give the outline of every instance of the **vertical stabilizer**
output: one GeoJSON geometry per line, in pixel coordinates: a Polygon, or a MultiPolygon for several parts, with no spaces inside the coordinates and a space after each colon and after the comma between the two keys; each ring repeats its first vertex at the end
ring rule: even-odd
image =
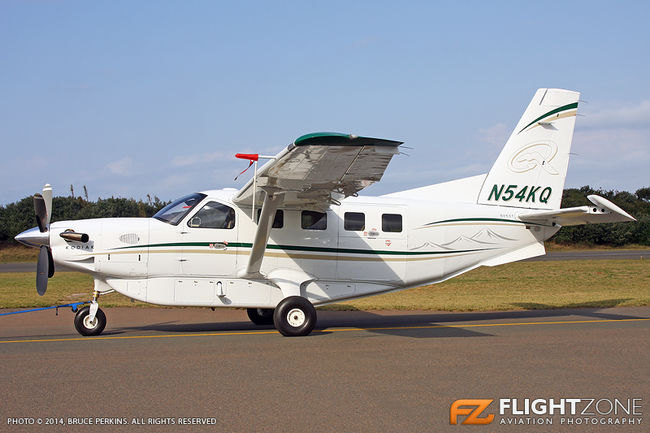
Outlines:
{"type": "Polygon", "coordinates": [[[537,209],[559,209],[567,170],[577,111],[579,92],[557,89],[539,89],[536,93],[486,178],[478,197],[478,204],[485,204],[537,209]]]}

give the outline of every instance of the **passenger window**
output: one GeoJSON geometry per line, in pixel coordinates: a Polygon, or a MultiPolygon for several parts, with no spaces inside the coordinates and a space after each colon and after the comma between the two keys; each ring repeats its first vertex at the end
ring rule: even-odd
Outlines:
{"type": "Polygon", "coordinates": [[[188,227],[197,228],[230,229],[234,228],[235,224],[235,211],[228,206],[214,201],[210,201],[193,216],[188,223],[188,227]]]}
{"type": "MultiPolygon", "coordinates": [[[[283,210],[277,210],[274,219],[272,228],[279,229],[283,228],[283,224],[284,220],[283,215],[283,210]]],[[[261,209],[257,209],[257,222],[259,222],[260,217],[261,213],[261,209]]]]}
{"type": "Polygon", "coordinates": [[[382,232],[402,232],[402,215],[398,214],[382,214],[382,232]]]}
{"type": "Polygon", "coordinates": [[[328,214],[314,211],[302,211],[301,218],[301,225],[302,229],[315,230],[327,230],[327,215],[328,214]]]}
{"type": "Polygon", "coordinates": [[[345,212],[344,217],[344,229],[347,231],[361,231],[365,230],[365,214],[358,212],[345,212]]]}

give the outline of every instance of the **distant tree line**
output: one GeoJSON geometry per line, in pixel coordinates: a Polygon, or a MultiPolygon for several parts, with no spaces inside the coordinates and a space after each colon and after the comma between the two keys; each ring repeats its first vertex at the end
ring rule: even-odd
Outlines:
{"type": "MultiPolygon", "coordinates": [[[[70,197],[53,197],[51,222],[66,220],[113,217],[150,217],[170,202],[161,201],[157,196],[152,199],[148,196],[146,201],[122,198],[97,199],[96,203],[80,197],[68,196],[70,197]]],[[[27,197],[19,201],[0,207],[0,241],[12,240],[19,233],[29,228],[36,226],[33,201],[33,197],[27,197]]]]}
{"type": "MultiPolygon", "coordinates": [[[[562,207],[590,205],[586,197],[591,194],[597,194],[610,200],[636,218],[638,222],[587,225],[564,227],[550,240],[562,244],[575,244],[621,246],[631,244],[650,245],[650,187],[642,188],[633,193],[622,191],[606,191],[585,186],[578,189],[567,189],[563,191],[562,207]]],[[[152,199],[148,196],[146,201],[121,198],[98,199],[95,203],[80,197],[54,197],[53,202],[52,221],[113,217],[150,217],[167,204],[156,196],[152,199]]],[[[32,197],[27,197],[19,201],[0,207],[0,241],[12,240],[17,234],[36,225],[32,197]]]]}

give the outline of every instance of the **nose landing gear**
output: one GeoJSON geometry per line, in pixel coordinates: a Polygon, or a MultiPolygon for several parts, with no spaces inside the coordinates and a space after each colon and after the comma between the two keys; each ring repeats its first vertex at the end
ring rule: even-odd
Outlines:
{"type": "Polygon", "coordinates": [[[90,305],[82,308],[78,310],[75,316],[74,323],[76,329],[82,336],[93,336],[101,334],[106,325],[106,317],[103,311],[99,307],[97,300],[99,298],[100,292],[96,290],[93,293],[93,299],[90,305]]]}
{"type": "Polygon", "coordinates": [[[106,325],[106,316],[102,310],[98,308],[94,317],[91,317],[90,312],[91,307],[87,306],[78,310],[74,320],[74,324],[77,331],[84,336],[93,336],[101,334],[106,325]]]}

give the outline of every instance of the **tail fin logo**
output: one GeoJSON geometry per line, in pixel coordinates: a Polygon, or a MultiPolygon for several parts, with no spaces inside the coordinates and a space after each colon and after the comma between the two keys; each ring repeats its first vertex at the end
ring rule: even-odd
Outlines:
{"type": "Polygon", "coordinates": [[[558,148],[556,144],[552,143],[536,143],[527,145],[520,149],[514,152],[508,163],[508,168],[515,173],[523,173],[541,167],[547,173],[551,175],[559,175],[558,170],[549,163],[557,156],[558,148]]]}

